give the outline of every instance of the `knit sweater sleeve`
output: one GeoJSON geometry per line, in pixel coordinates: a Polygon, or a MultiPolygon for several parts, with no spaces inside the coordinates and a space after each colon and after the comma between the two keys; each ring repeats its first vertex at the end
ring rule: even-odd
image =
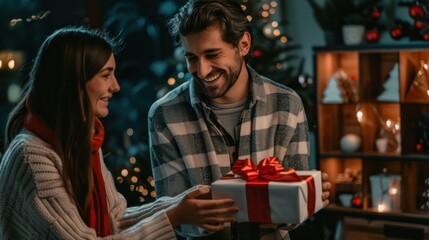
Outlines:
{"type": "MultiPolygon", "coordinates": [[[[2,159],[0,167],[0,218],[0,235],[6,239],[97,239],[95,230],[87,226],[80,216],[74,202],[67,193],[62,176],[62,168],[61,161],[58,156],[48,145],[38,138],[29,134],[21,134],[14,140],[2,159]]],[[[126,200],[114,189],[113,180],[106,177],[111,175],[104,168],[106,179],[106,188],[108,196],[110,220],[112,224],[111,235],[105,239],[175,239],[174,231],[165,212],[167,208],[176,203],[177,199],[165,202],[159,202],[145,205],[139,208],[126,208],[126,200]]]]}

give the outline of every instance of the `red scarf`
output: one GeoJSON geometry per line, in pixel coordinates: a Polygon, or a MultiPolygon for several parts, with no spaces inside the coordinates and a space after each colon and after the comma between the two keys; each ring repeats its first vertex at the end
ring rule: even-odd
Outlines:
{"type": "MultiPolygon", "coordinates": [[[[104,128],[99,120],[96,117],[95,124],[95,132],[92,140],[91,149],[91,154],[92,168],[94,180],[94,187],[91,199],[90,200],[87,216],[87,225],[96,230],[97,236],[102,237],[110,235],[109,217],[107,203],[107,197],[104,182],[101,171],[99,149],[100,149],[104,139],[104,128]]],[[[24,118],[24,127],[52,145],[55,141],[55,135],[52,129],[45,123],[43,119],[36,114],[29,111],[24,118]]]]}

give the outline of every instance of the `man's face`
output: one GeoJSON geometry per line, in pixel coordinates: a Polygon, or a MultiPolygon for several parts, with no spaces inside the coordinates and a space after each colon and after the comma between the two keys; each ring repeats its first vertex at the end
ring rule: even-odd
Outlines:
{"type": "Polygon", "coordinates": [[[203,31],[198,33],[194,33],[181,37],[182,44],[184,48],[188,70],[193,75],[194,79],[207,97],[216,102],[221,103],[232,103],[237,101],[236,96],[242,96],[242,92],[248,89],[247,73],[244,58],[248,51],[244,51],[238,47],[234,47],[233,45],[222,40],[221,34],[217,26],[212,26],[203,31]]]}

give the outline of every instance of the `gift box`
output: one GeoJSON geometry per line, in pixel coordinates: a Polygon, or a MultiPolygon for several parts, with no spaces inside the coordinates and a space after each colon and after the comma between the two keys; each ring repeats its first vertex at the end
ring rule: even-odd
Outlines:
{"type": "Polygon", "coordinates": [[[236,215],[236,221],[243,222],[277,223],[298,224],[304,221],[323,207],[322,194],[321,174],[320,171],[295,171],[292,169],[286,171],[282,168],[277,159],[265,159],[261,161],[258,167],[254,167],[251,160],[246,159],[247,164],[242,164],[243,160],[237,160],[232,172],[220,179],[212,183],[212,195],[213,199],[228,198],[233,198],[240,210],[236,215]],[[235,169],[238,161],[242,165],[246,165],[238,171],[235,169]],[[269,168],[264,170],[261,164],[269,168]]]}
{"type": "Polygon", "coordinates": [[[401,203],[400,199],[401,189],[401,176],[393,174],[378,174],[370,176],[371,188],[372,200],[372,204],[373,208],[377,208],[380,211],[399,210],[401,203]]]}

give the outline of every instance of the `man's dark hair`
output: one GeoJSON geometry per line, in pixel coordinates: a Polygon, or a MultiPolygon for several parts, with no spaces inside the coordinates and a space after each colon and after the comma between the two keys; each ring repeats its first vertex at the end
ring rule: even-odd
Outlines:
{"type": "MultiPolygon", "coordinates": [[[[217,25],[221,32],[222,39],[226,42],[231,44],[235,47],[237,47],[241,38],[246,31],[252,36],[251,27],[246,15],[242,9],[241,5],[237,2],[233,0],[189,0],[184,6],[180,8],[178,13],[173,16],[167,23],[171,34],[174,38],[175,44],[180,45],[180,36],[186,36],[189,34],[201,32],[210,27],[217,25]]],[[[251,46],[253,45],[251,40],[251,46]]]]}

